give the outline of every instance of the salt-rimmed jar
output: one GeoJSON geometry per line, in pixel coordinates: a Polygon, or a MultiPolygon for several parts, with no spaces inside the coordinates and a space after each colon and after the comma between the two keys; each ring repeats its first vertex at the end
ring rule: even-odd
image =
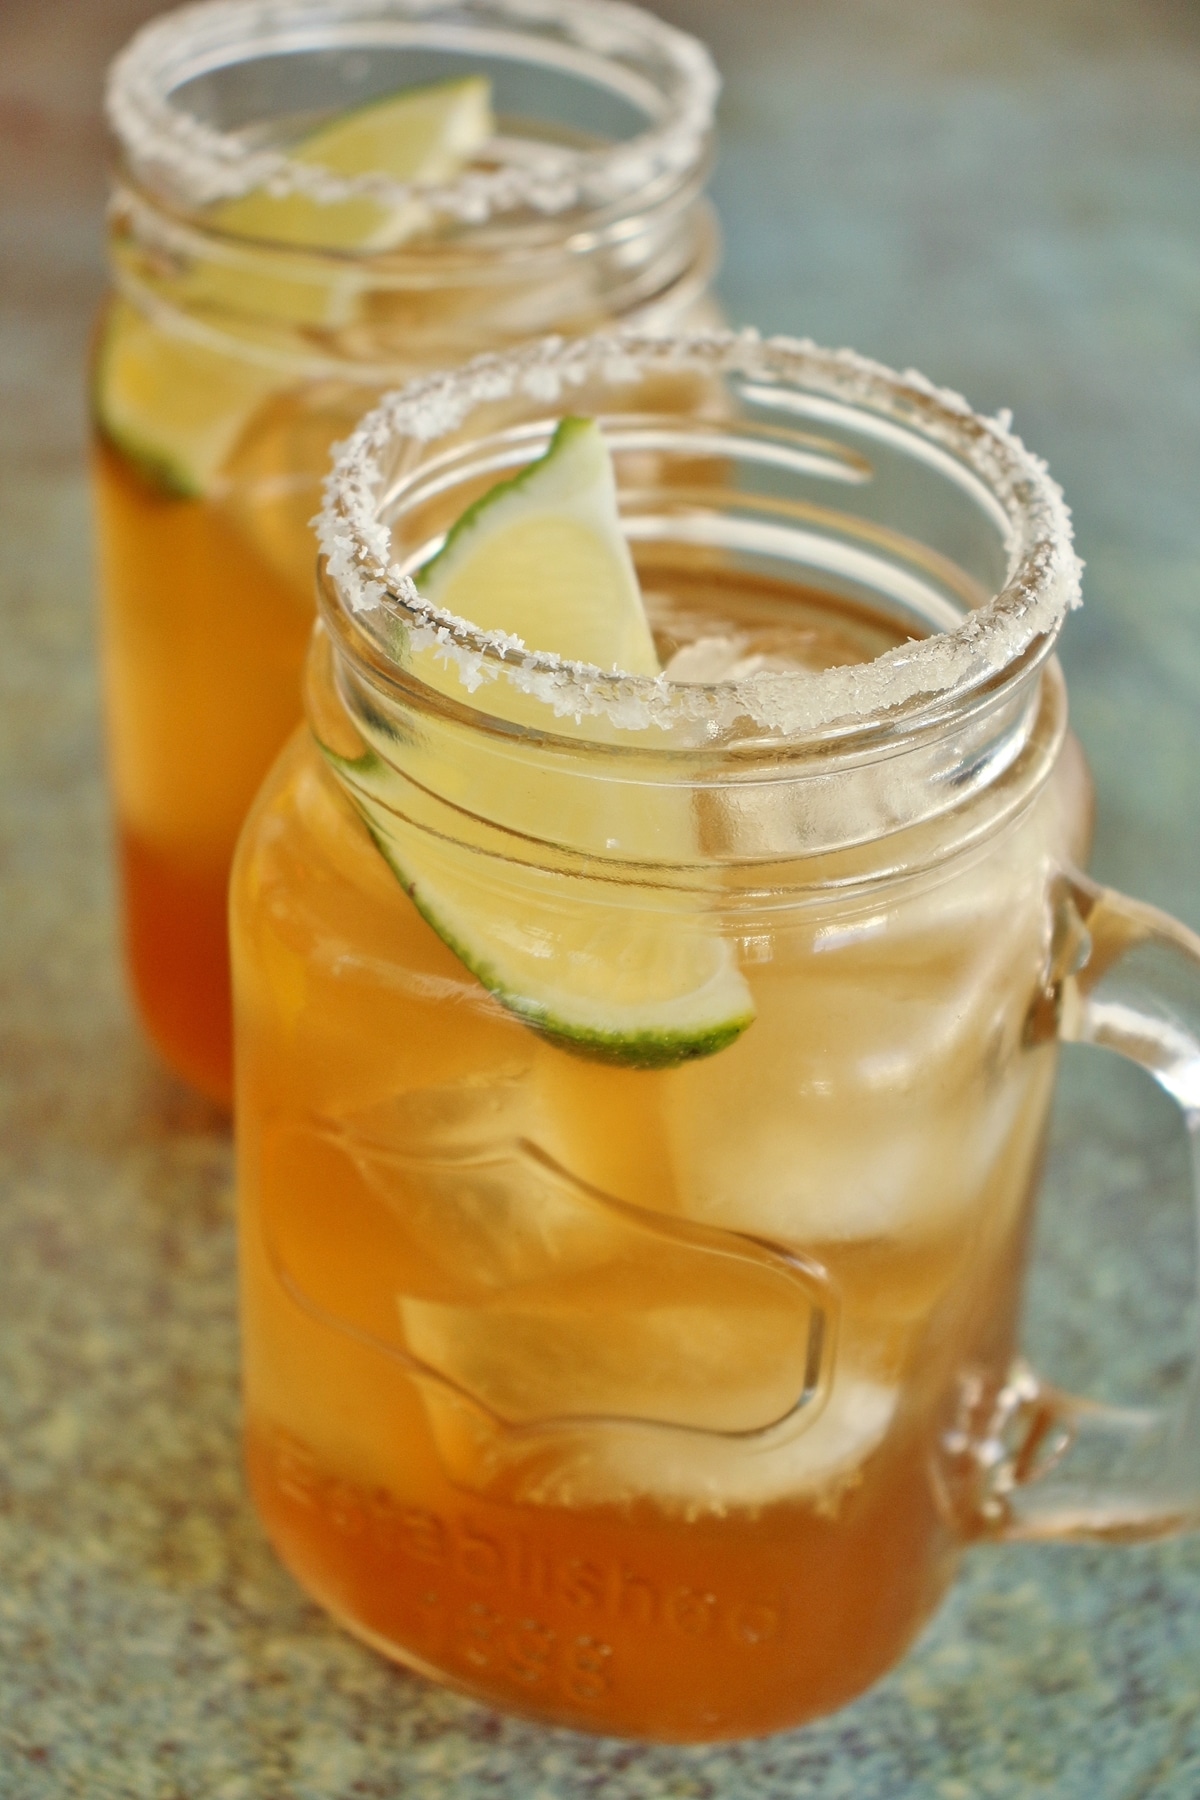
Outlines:
{"type": "Polygon", "coordinates": [[[216,1097],[228,1099],[230,1036],[225,912],[228,868],[241,818],[272,757],[300,714],[299,675],[312,617],[313,517],[330,450],[387,385],[547,331],[578,332],[620,320],[664,328],[706,319],[717,245],[705,192],[717,79],[703,46],[636,8],[594,0],[219,0],[170,13],[142,29],[112,67],[108,111],[121,148],[109,218],[114,296],[99,327],[93,380],[98,524],[109,737],[133,988],[149,1032],[179,1072],[216,1097]],[[496,128],[477,143],[484,104],[476,88],[460,97],[447,140],[466,166],[412,186],[370,173],[342,177],[287,151],[316,127],[393,91],[484,77],[496,128]],[[348,247],[362,205],[387,219],[390,249],[348,247]],[[312,247],[314,200],[340,249],[312,247]],[[280,213],[244,207],[242,196],[269,192],[280,213]]]}
{"type": "Polygon", "coordinates": [[[320,614],[308,675],[309,722],[282,755],[248,819],[232,882],[245,1393],[252,1492],[279,1554],[324,1606],[384,1652],[498,1705],[587,1729],[674,1740],[768,1733],[843,1703],[896,1660],[946,1588],[965,1542],[984,1534],[1072,1539],[1146,1537],[1195,1521],[1200,1493],[1196,1376],[1174,1410],[1131,1412],[1080,1402],[1046,1387],[1018,1355],[1016,1315],[1059,1041],[1098,1042],[1143,1066],[1189,1110],[1200,1067],[1200,943],[1182,927],[1081,874],[1090,834],[1090,786],[1068,719],[1054,642],[1080,590],[1067,513],[1053,481],[1004,426],[912,376],[787,340],[719,336],[542,346],[418,384],[384,404],[345,447],[328,489],[320,614]],[[666,676],[629,678],[563,662],[433,609],[412,581],[467,503],[543,449],[564,413],[602,421],[666,676]]]}

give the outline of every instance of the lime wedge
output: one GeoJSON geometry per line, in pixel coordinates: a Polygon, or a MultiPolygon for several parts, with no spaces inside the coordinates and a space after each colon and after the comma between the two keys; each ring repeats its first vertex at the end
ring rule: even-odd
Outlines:
{"type": "MultiPolygon", "coordinates": [[[[341,176],[372,172],[404,182],[450,180],[494,133],[489,81],[480,75],[403,91],[344,114],[288,149],[294,162],[321,167],[341,176]]],[[[325,204],[298,193],[278,197],[259,190],[220,205],[212,213],[212,221],[222,230],[267,241],[315,248],[368,251],[394,248],[429,222],[427,212],[416,199],[393,209],[368,196],[325,204]]]]}
{"type": "Polygon", "coordinates": [[[612,463],[602,433],[592,419],[562,419],[546,454],[513,478],[496,485],[456,522],[439,553],[418,573],[419,586],[430,601],[485,631],[503,630],[519,636],[530,650],[546,652],[630,674],[657,675],[660,665],[628,546],[620,527],[612,463]]]}
{"type": "MultiPolygon", "coordinates": [[[[290,385],[293,376],[256,358],[252,341],[240,352],[233,334],[228,352],[202,337],[173,331],[164,316],[151,318],[121,299],[111,308],[103,328],[95,366],[94,402],[97,419],[106,437],[136,464],[154,485],[179,498],[207,495],[250,419],[267,396],[290,385]]],[[[345,174],[372,171],[401,180],[449,180],[493,132],[489,84],[485,77],[473,77],[406,91],[362,107],[322,127],[291,149],[292,158],[345,174]]],[[[206,260],[184,275],[177,301],[189,314],[228,325],[231,315],[250,327],[263,318],[303,326],[338,326],[352,318],[363,283],[352,271],[332,280],[321,270],[312,280],[242,265],[206,260]]],[[[211,223],[231,234],[301,247],[372,252],[394,247],[429,221],[416,201],[390,209],[369,198],[322,205],[304,196],[274,197],[258,191],[214,208],[211,223]]]]}
{"type": "Polygon", "coordinates": [[[520,879],[490,882],[465,866],[465,856],[441,846],[429,854],[406,832],[402,843],[391,822],[369,820],[378,846],[425,921],[504,1007],[560,1047],[607,1063],[641,1069],[667,1068],[717,1052],[738,1038],[754,1018],[753,999],[726,943],[701,924],[667,907],[607,908],[588,897],[573,905],[554,889],[562,883],[523,868],[520,879]]]}
{"type": "Polygon", "coordinates": [[[120,298],[110,308],[102,328],[95,365],[94,407],[102,434],[135,465],[152,485],[177,498],[196,499],[207,494],[254,411],[280,384],[280,371],[167,330],[120,298]]]}
{"type": "MultiPolygon", "coordinates": [[[[419,767],[420,745],[408,753],[415,781],[462,805],[461,842],[419,828],[411,819],[411,792],[392,764],[407,755],[380,723],[356,720],[371,750],[354,761],[325,748],[352,792],[383,855],[427,922],[502,1005],[565,1049],[629,1067],[662,1068],[717,1051],[738,1037],[753,1018],[753,998],[728,946],[697,897],[655,886],[602,882],[484,854],[486,829],[472,842],[472,822],[504,817],[506,789],[521,778],[519,742],[515,758],[464,743],[435,775],[419,767]]],[[[565,419],[544,457],[490,491],[461,518],[418,578],[426,597],[485,630],[505,629],[528,646],[629,673],[657,674],[660,668],[634,568],[620,524],[612,465],[601,431],[593,420],[565,419]]],[[[651,782],[616,784],[576,775],[538,787],[539,835],[553,842],[589,841],[637,849],[668,865],[695,849],[695,827],[688,791],[651,782]]],[[[432,650],[412,654],[409,665],[430,685],[461,700],[465,694],[455,675],[432,650]]],[[[609,729],[587,719],[573,728],[580,737],[609,740],[609,729]]],[[[503,711],[514,718],[538,703],[514,692],[503,711]]]]}

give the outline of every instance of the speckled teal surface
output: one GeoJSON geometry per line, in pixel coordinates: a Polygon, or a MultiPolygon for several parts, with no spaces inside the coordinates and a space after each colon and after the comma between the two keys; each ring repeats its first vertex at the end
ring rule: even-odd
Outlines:
{"type": "MultiPolygon", "coordinates": [[[[590,1741],[499,1719],[391,1669],[327,1624],[276,1566],[247,1507],[239,1467],[229,1148],[222,1126],[157,1070],[132,1028],[117,972],[91,636],[79,366],[100,275],[101,138],[95,114],[100,64],[148,7],[131,0],[4,0],[0,13],[0,759],[0,1795],[6,1800],[355,1800],[809,1800],[1196,1800],[1200,1793],[1200,1539],[1127,1549],[980,1549],[926,1637],[886,1683],[838,1718],[766,1743],[682,1752],[590,1741]]],[[[1069,489],[1088,566],[1086,612],[1070,626],[1064,661],[1100,792],[1098,872],[1200,922],[1200,15],[1193,6],[1127,0],[664,0],[663,10],[711,36],[729,74],[718,195],[728,226],[724,295],[733,314],[918,365],[988,407],[1005,404],[1069,489]]],[[[1095,1053],[1074,1052],[1066,1073],[1031,1308],[1034,1346],[1056,1376],[1126,1398],[1165,1392],[1184,1356],[1191,1245],[1181,1136],[1165,1101],[1095,1053]]]]}

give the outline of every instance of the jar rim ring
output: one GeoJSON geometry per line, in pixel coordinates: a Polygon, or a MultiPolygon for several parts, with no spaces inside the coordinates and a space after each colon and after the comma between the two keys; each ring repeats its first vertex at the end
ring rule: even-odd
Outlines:
{"type": "Polygon", "coordinates": [[[579,209],[606,211],[663,183],[676,184],[692,175],[708,157],[720,78],[705,44],[625,0],[195,0],[145,24],[111,63],[106,86],[106,115],[133,171],[164,183],[188,204],[201,207],[261,189],[278,198],[298,193],[326,205],[366,197],[396,210],[418,200],[429,216],[471,225],[521,211],[552,218],[579,209]],[[446,181],[401,181],[378,172],[344,175],[297,159],[276,147],[253,147],[240,132],[218,129],[195,116],[176,99],[179,87],[228,63],[231,43],[263,55],[354,43],[434,43],[464,16],[477,32],[524,33],[531,45],[540,27],[545,44],[584,59],[593,74],[626,64],[631,80],[634,60],[649,61],[654,71],[636,82],[643,96],[654,86],[658,114],[635,136],[591,150],[544,145],[526,162],[466,171],[446,181]]]}
{"type": "Polygon", "coordinates": [[[481,356],[459,369],[419,378],[381,400],[338,451],[317,523],[328,583],[351,618],[383,611],[401,619],[411,651],[430,649],[456,670],[467,701],[487,682],[502,678],[546,703],[548,720],[605,716],[618,730],[700,723],[715,737],[737,720],[748,720],[771,737],[793,738],[877,728],[882,720],[913,722],[1028,666],[1029,652],[1050,648],[1068,611],[1080,605],[1081,564],[1074,550],[1070,512],[1046,465],[1013,433],[1008,415],[984,418],[961,397],[912,370],[899,373],[854,352],[748,330],[663,336],[621,332],[578,339],[548,338],[511,352],[481,356]],[[624,675],[527,647],[508,633],[482,630],[431,603],[393,559],[390,528],[383,516],[391,485],[389,453],[405,439],[428,445],[459,429],[479,405],[526,396],[553,414],[587,380],[632,382],[648,370],[700,371],[793,386],[897,425],[957,459],[991,496],[1003,524],[1007,569],[1004,586],[955,626],[890,648],[870,662],[811,671],[770,671],[707,684],[672,683],[664,676],[624,675]]]}

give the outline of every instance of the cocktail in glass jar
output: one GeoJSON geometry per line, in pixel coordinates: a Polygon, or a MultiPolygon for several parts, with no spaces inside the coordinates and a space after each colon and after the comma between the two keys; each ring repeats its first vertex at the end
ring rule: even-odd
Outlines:
{"type": "Polygon", "coordinates": [[[792,341],[719,335],[548,343],[416,384],[383,404],[344,448],[327,492],[320,615],[308,671],[308,721],[276,763],[242,835],[233,888],[246,1417],[252,1492],[281,1557],[330,1612],[386,1653],[494,1704],[585,1729],[676,1741],[768,1733],[843,1704],[897,1660],[946,1590],[965,1544],[982,1534],[1084,1538],[1151,1536],[1197,1517],[1197,1385],[1174,1412],[1123,1412],[1050,1391],[1020,1358],[1015,1325],[1059,1040],[1100,1042],[1144,1065],[1186,1108],[1195,1105],[1200,945],[1184,928],[1082,876],[1092,803],[1053,647],[1079,587],[1067,513],[1046,471],[1003,426],[914,377],[792,341]],[[603,587],[612,620],[627,545],[653,641],[617,664],[571,658],[448,602],[499,591],[530,620],[529,585],[546,584],[545,632],[565,631],[603,587]],[[619,545],[606,516],[598,440],[615,469],[619,545]]]}
{"type": "Polygon", "coordinates": [[[93,382],[96,488],[108,725],[132,983],[146,1028],[179,1073],[221,1100],[231,1083],[225,892],[236,831],[267,766],[300,714],[299,677],[312,619],[313,517],[331,447],[385,388],[411,375],[552,329],[578,333],[618,319],[672,327],[705,315],[716,233],[704,195],[716,78],[703,47],[641,11],[596,0],[217,0],[170,14],[146,27],[114,65],[108,102],[122,150],[110,215],[114,292],[97,331],[93,382]]]}

